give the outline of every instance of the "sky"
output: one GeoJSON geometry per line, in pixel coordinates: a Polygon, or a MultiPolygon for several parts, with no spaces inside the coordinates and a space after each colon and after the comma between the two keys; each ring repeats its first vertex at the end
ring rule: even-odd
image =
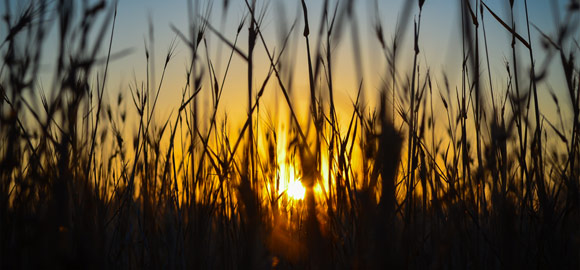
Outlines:
{"type": "MultiPolygon", "coordinates": [[[[188,0],[119,0],[112,47],[113,53],[130,49],[131,53],[113,61],[109,68],[106,97],[111,101],[115,100],[119,91],[128,96],[129,85],[135,81],[144,82],[146,74],[145,45],[150,39],[149,25],[153,26],[153,51],[155,83],[159,82],[166,52],[174,39],[177,44],[173,58],[168,67],[160,95],[159,118],[163,119],[175,112],[180,100],[191,55],[189,49],[172,28],[186,33],[190,19],[188,15],[188,0]]],[[[416,2],[407,18],[401,12],[405,0],[381,1],[354,1],[356,28],[350,23],[345,23],[332,43],[333,62],[332,66],[335,83],[335,100],[340,113],[350,114],[362,74],[365,97],[370,105],[375,104],[381,86],[388,75],[384,54],[375,36],[373,26],[377,21],[378,13],[387,43],[393,38],[396,25],[407,22],[407,28],[403,35],[398,61],[400,77],[410,73],[412,58],[412,33],[413,21],[418,19],[419,8],[416,2]],[[353,53],[354,37],[360,39],[360,58],[353,53]],[[357,71],[360,64],[362,71],[357,71]]],[[[461,20],[458,0],[426,0],[421,16],[419,63],[423,74],[429,69],[433,77],[434,84],[439,87],[443,86],[443,72],[448,76],[452,87],[460,87],[461,61],[461,20]]],[[[264,0],[257,2],[257,9],[266,11],[261,27],[270,50],[279,50],[282,38],[295,20],[297,23],[291,36],[285,60],[293,68],[294,76],[292,95],[298,104],[307,104],[309,99],[306,47],[302,33],[304,25],[300,1],[264,0]]],[[[490,63],[494,89],[501,89],[496,95],[501,96],[506,84],[505,61],[512,62],[511,36],[486,10],[484,17],[490,55],[490,63]]],[[[244,116],[247,112],[247,74],[246,63],[234,54],[226,83],[220,112],[244,116]]],[[[224,10],[223,1],[199,1],[198,15],[209,9],[209,23],[230,41],[234,40],[237,25],[247,16],[245,2],[241,0],[229,0],[228,8],[224,10]]],[[[555,111],[547,88],[552,90],[565,101],[565,96],[562,73],[557,61],[553,61],[548,78],[540,86],[540,99],[547,115],[555,111]]],[[[545,33],[554,33],[556,28],[554,22],[551,1],[530,0],[528,4],[530,21],[545,33]]],[[[207,51],[219,77],[223,76],[230,50],[209,30],[206,34],[207,51]]],[[[306,2],[311,29],[311,50],[314,55],[318,42],[316,38],[323,1],[310,0],[306,2]]],[[[255,51],[254,84],[259,85],[264,79],[269,67],[263,46],[258,44],[255,51]]],[[[265,105],[265,112],[275,115],[284,108],[279,89],[271,82],[272,90],[267,91],[263,100],[273,100],[265,105]]],[[[45,67],[43,71],[48,75],[53,70],[54,54],[58,28],[54,25],[45,52],[45,67]]],[[[505,21],[510,21],[509,0],[487,0],[486,4],[505,21]]],[[[519,33],[527,39],[525,24],[524,1],[516,0],[514,10],[519,33]]],[[[531,28],[532,45],[535,49],[534,57],[540,63],[546,55],[542,52],[539,32],[531,28]]],[[[5,14],[9,3],[11,13],[17,13],[24,8],[27,1],[8,0],[0,8],[0,13],[5,14]]],[[[529,57],[524,47],[518,44],[518,57],[522,67],[529,68],[529,57]]],[[[239,38],[240,50],[247,52],[247,19],[239,38]]],[[[211,94],[207,91],[200,94],[201,105],[209,105],[211,94]]],[[[482,81],[488,82],[486,64],[482,62],[482,81]]],[[[206,64],[206,46],[200,54],[206,64]]],[[[558,1],[561,10],[568,1],[558,1]]],[[[488,89],[489,83],[484,83],[483,88],[488,89]]],[[[6,35],[3,28],[0,39],[6,35]]],[[[520,70],[521,76],[525,76],[525,70],[520,70]]],[[[331,0],[332,7],[337,1],[331,0]]],[[[127,102],[130,111],[132,104],[127,102]]]]}

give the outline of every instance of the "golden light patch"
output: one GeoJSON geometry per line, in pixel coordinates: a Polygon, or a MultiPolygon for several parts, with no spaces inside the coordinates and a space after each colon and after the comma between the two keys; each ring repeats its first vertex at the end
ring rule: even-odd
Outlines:
{"type": "Polygon", "coordinates": [[[281,165],[279,174],[280,176],[280,186],[278,190],[279,194],[285,193],[290,198],[296,200],[303,200],[306,191],[299,178],[296,177],[296,171],[292,165],[281,165]]]}
{"type": "Polygon", "coordinates": [[[304,198],[305,192],[306,191],[301,182],[299,181],[288,182],[287,194],[292,198],[297,200],[301,200],[304,198]]]}

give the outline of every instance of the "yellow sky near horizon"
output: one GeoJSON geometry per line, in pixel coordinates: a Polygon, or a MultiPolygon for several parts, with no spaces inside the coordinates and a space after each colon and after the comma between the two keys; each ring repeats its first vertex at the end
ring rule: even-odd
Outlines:
{"type": "MultiPolygon", "coordinates": [[[[174,26],[182,32],[187,33],[188,17],[186,0],[154,1],[120,0],[113,41],[112,52],[119,52],[129,48],[131,53],[110,63],[105,98],[114,105],[120,91],[125,98],[124,109],[133,124],[126,132],[131,135],[138,126],[134,118],[136,114],[130,99],[129,85],[136,81],[138,85],[145,82],[147,67],[144,50],[145,44],[149,42],[149,21],[153,25],[154,41],[153,50],[154,83],[159,83],[164,57],[173,39],[177,41],[174,57],[168,66],[154,118],[161,123],[170,116],[175,117],[186,81],[185,74],[191,58],[189,49],[170,27],[174,26]]],[[[355,9],[356,27],[345,18],[337,36],[332,42],[332,73],[336,104],[341,126],[345,130],[353,108],[352,103],[361,80],[369,110],[376,108],[378,94],[385,81],[389,79],[386,60],[374,33],[373,25],[377,19],[374,14],[376,7],[370,1],[366,3],[357,2],[355,9]],[[353,38],[358,38],[359,49],[354,49],[353,38]]],[[[443,72],[449,77],[452,92],[461,86],[461,27],[458,1],[426,0],[421,19],[419,66],[422,81],[428,67],[431,72],[434,90],[434,115],[445,116],[438,92],[445,94],[443,72]]],[[[296,21],[283,62],[286,68],[282,76],[286,84],[290,78],[287,67],[293,72],[291,89],[292,101],[302,122],[306,124],[310,99],[305,39],[302,35],[304,24],[300,1],[258,1],[258,10],[265,10],[262,29],[270,51],[279,51],[282,39],[294,21],[296,21]]],[[[418,8],[416,4],[407,18],[401,18],[402,0],[385,2],[378,1],[378,12],[387,44],[392,40],[397,24],[407,20],[407,27],[401,38],[398,66],[398,99],[404,95],[402,88],[409,76],[412,59],[412,21],[418,19],[418,8]]],[[[247,116],[247,66],[244,60],[234,54],[224,87],[223,98],[219,105],[218,124],[228,116],[231,132],[237,133],[247,116]]],[[[484,16],[489,49],[492,80],[496,99],[504,95],[506,87],[505,61],[512,61],[509,33],[486,12],[484,16]]],[[[199,67],[204,71],[203,88],[198,97],[203,125],[207,126],[211,109],[211,96],[208,78],[207,56],[211,59],[219,79],[223,77],[230,50],[213,32],[207,31],[207,46],[201,46],[199,67]]],[[[247,16],[244,1],[231,1],[227,11],[222,10],[222,1],[200,1],[200,13],[211,2],[210,24],[230,41],[234,41],[236,25],[247,16]]],[[[568,107],[561,69],[556,58],[550,67],[547,80],[539,85],[542,113],[555,123],[558,119],[548,90],[553,89],[563,105],[568,107]]],[[[269,82],[260,107],[260,120],[276,115],[280,119],[288,119],[286,103],[273,75],[269,82]]],[[[547,33],[553,33],[554,25],[547,13],[551,7],[547,1],[530,1],[530,20],[547,33]]],[[[311,53],[315,54],[319,43],[322,47],[321,52],[325,53],[325,43],[317,40],[322,1],[307,1],[311,26],[311,53]]],[[[254,59],[254,94],[262,83],[270,66],[261,42],[257,41],[254,59]]],[[[52,69],[51,61],[56,55],[51,54],[57,35],[50,35],[45,51],[46,65],[40,72],[49,80],[52,69]]],[[[530,65],[524,46],[518,45],[518,55],[520,79],[526,81],[525,69],[530,65]]],[[[503,20],[508,20],[507,1],[491,1],[485,1],[503,20]]],[[[482,88],[486,94],[483,101],[490,107],[489,84],[482,48],[482,88]]],[[[532,43],[537,61],[542,62],[544,56],[540,44],[540,33],[532,29],[532,43]]],[[[525,38],[523,1],[516,1],[516,16],[520,32],[525,38]]],[[[328,92],[324,75],[321,74],[318,89],[324,98],[325,107],[328,111],[328,92]]],[[[243,52],[247,52],[247,22],[241,31],[238,44],[243,52]]],[[[13,1],[12,10],[15,14],[26,3],[13,1]]],[[[437,123],[444,133],[447,123],[443,116],[437,123]]],[[[455,103],[454,92],[447,101],[455,103]]],[[[50,33],[56,33],[59,28],[54,25],[50,33]]],[[[102,77],[102,66],[97,69],[102,77]]],[[[530,83],[522,83],[523,89],[530,83]]],[[[332,7],[337,1],[330,1],[332,7]]]]}

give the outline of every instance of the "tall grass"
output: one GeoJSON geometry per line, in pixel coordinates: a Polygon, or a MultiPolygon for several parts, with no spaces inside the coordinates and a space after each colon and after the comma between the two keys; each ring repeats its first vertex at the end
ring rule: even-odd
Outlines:
{"type": "MultiPolygon", "coordinates": [[[[152,23],[145,44],[145,78],[135,78],[113,103],[107,103],[109,63],[129,52],[112,52],[117,22],[117,2],[33,1],[20,13],[12,14],[11,1],[6,0],[2,28],[6,30],[1,44],[0,95],[0,268],[147,268],[262,269],[507,268],[580,268],[580,96],[579,71],[575,55],[580,49],[575,39],[578,2],[571,1],[564,20],[557,18],[558,32],[551,34],[534,26],[529,17],[527,1],[519,12],[513,0],[509,1],[509,21],[482,1],[458,1],[462,40],[461,85],[452,85],[445,74],[439,78],[421,59],[421,49],[429,44],[421,38],[421,15],[430,11],[428,0],[408,1],[403,6],[401,21],[393,28],[395,35],[388,43],[377,4],[372,30],[382,51],[371,53],[386,58],[376,106],[369,105],[363,77],[359,28],[354,1],[323,1],[318,32],[311,32],[313,16],[309,1],[296,2],[302,11],[275,47],[262,27],[268,4],[254,0],[240,2],[246,11],[231,37],[211,25],[212,4],[188,1],[188,25],[185,31],[171,25],[176,37],[166,50],[159,79],[155,73],[155,37],[152,23]],[[345,31],[350,31],[355,63],[351,68],[360,78],[349,112],[337,113],[336,47],[345,31]],[[244,62],[247,86],[235,85],[247,94],[247,115],[241,118],[239,132],[230,132],[228,122],[218,117],[235,58],[244,62]],[[180,99],[171,116],[159,121],[159,99],[179,40],[188,50],[188,64],[180,99]],[[511,59],[506,61],[504,78],[492,77],[486,27],[497,24],[511,36],[511,59]],[[560,123],[546,117],[539,96],[548,73],[562,75],[566,101],[551,92],[560,123]],[[41,76],[43,51],[51,23],[58,27],[58,44],[50,81],[41,76]],[[269,121],[261,117],[265,91],[279,91],[289,114],[269,121]],[[211,58],[208,37],[216,37],[228,61],[223,73],[216,72],[217,59],[211,58]],[[293,66],[287,46],[294,41],[305,45],[306,67],[293,66]],[[401,58],[401,41],[408,22],[413,22],[413,46],[410,60],[401,58]],[[293,198],[285,186],[288,173],[296,174],[305,190],[304,199],[293,198]],[[537,66],[537,48],[532,47],[531,28],[541,35],[546,62],[537,66]],[[308,76],[308,89],[292,89],[293,69],[303,69],[308,76]],[[306,115],[300,115],[299,104],[292,97],[292,90],[310,97],[306,115]],[[254,71],[257,51],[265,54],[268,70],[263,76],[254,71]],[[530,66],[522,65],[518,52],[528,53],[530,66]],[[525,14],[525,25],[516,25],[516,13],[525,14]],[[211,104],[204,106],[200,94],[211,96],[211,104]],[[438,132],[438,121],[444,122],[446,133],[438,132]],[[137,128],[129,139],[125,127],[137,128]],[[549,69],[553,60],[559,64],[558,70],[549,69]],[[405,72],[403,62],[413,63],[405,72]],[[132,111],[122,109],[127,102],[132,111]]],[[[222,14],[227,14],[230,2],[224,0],[222,14]]]]}

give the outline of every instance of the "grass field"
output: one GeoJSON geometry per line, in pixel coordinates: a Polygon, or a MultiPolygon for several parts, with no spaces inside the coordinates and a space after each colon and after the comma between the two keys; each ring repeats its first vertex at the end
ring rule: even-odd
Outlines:
{"type": "MultiPolygon", "coordinates": [[[[112,50],[119,15],[115,1],[31,1],[20,12],[11,12],[14,1],[3,1],[0,53],[0,269],[132,268],[137,269],[404,269],[580,269],[580,69],[577,62],[579,1],[555,3],[557,31],[537,27],[528,13],[528,0],[505,0],[505,10],[493,10],[486,1],[458,0],[456,9],[440,16],[457,16],[460,34],[458,75],[429,67],[421,52],[435,41],[423,39],[421,18],[432,0],[405,1],[401,8],[398,25],[386,25],[377,7],[371,25],[354,15],[353,0],[323,1],[321,14],[312,14],[311,1],[295,0],[299,16],[276,38],[263,28],[265,15],[271,11],[263,1],[241,0],[234,4],[244,8],[235,33],[223,33],[210,17],[212,4],[188,0],[188,28],[167,27],[176,37],[163,52],[164,61],[155,63],[153,26],[145,36],[144,77],[128,78],[117,95],[110,87],[110,66],[132,52],[112,50]],[[378,78],[369,78],[357,61],[338,67],[335,46],[338,41],[352,44],[350,56],[372,55],[385,63],[378,78]],[[499,27],[510,39],[504,66],[490,66],[490,57],[495,57],[486,27],[499,27]],[[340,87],[339,67],[358,77],[349,107],[335,101],[340,87]],[[177,87],[166,79],[177,54],[187,60],[185,82],[177,87]],[[236,89],[246,114],[232,113],[223,105],[226,89],[236,89]],[[165,116],[167,104],[160,104],[169,82],[179,99],[165,116]],[[208,39],[220,44],[220,60],[208,52],[208,39]],[[380,89],[366,90],[364,81],[382,81],[380,89]],[[373,40],[364,40],[358,29],[371,29],[373,40]],[[307,74],[297,88],[295,69],[307,74]],[[367,42],[378,44],[376,52],[363,51],[367,42]],[[43,60],[46,55],[55,60],[47,70],[43,60]],[[533,46],[532,34],[540,38],[542,47],[533,46]],[[281,112],[266,113],[268,106],[279,107],[281,112]],[[304,54],[292,54],[292,46],[301,48],[304,54]],[[277,100],[262,98],[275,91],[277,100]],[[230,78],[232,73],[244,75],[242,80],[230,78]],[[556,78],[557,84],[546,83],[547,78],[556,78]],[[54,38],[57,46],[45,45],[54,38]],[[553,100],[541,99],[548,92],[553,100]]],[[[232,8],[232,1],[223,0],[219,8],[232,8]]]]}

